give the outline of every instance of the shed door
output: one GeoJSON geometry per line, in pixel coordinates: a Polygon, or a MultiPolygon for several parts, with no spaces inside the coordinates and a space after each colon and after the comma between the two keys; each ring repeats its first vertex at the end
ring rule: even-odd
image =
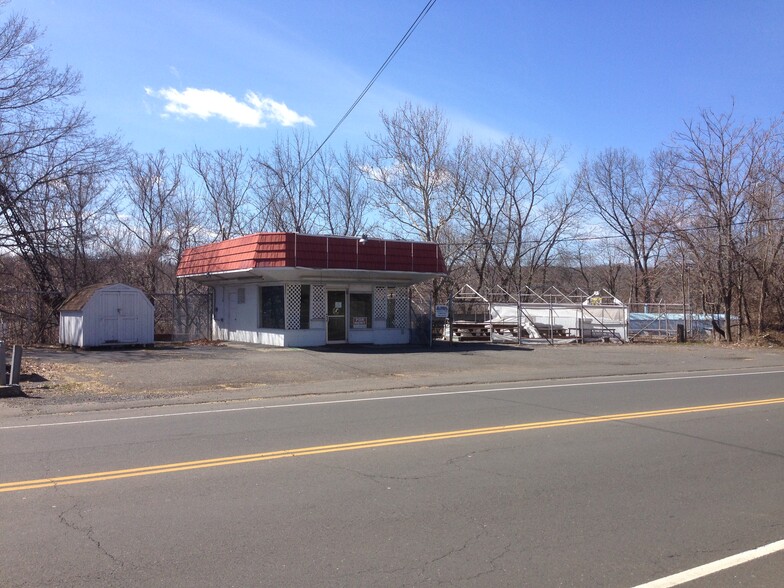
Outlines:
{"type": "Polygon", "coordinates": [[[134,343],[138,341],[136,330],[137,317],[136,296],[134,292],[100,292],[101,300],[103,334],[103,343],[134,343]]]}
{"type": "Polygon", "coordinates": [[[122,343],[134,343],[139,340],[136,333],[137,313],[137,295],[133,292],[121,292],[119,295],[119,305],[118,309],[119,323],[119,341],[122,343]]]}
{"type": "Polygon", "coordinates": [[[119,327],[120,301],[118,292],[100,292],[101,300],[101,323],[103,327],[102,339],[104,343],[117,343],[119,340],[119,327]]]}

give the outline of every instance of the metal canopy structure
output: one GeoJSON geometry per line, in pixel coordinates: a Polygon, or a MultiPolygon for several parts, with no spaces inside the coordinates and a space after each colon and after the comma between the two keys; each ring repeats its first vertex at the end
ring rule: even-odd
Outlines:
{"type": "Polygon", "coordinates": [[[628,341],[628,307],[615,296],[605,290],[588,293],[579,288],[567,294],[552,286],[540,293],[528,287],[515,295],[498,285],[491,291],[481,293],[469,285],[465,285],[451,297],[451,322],[445,326],[445,338],[464,340],[487,340],[500,342],[557,343],[605,340],[624,343],[628,341]]]}

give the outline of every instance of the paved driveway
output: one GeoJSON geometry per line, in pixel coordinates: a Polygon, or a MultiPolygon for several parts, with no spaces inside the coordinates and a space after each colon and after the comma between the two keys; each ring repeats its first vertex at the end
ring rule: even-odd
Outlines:
{"type": "Polygon", "coordinates": [[[125,349],[101,351],[26,349],[23,388],[28,397],[0,400],[0,412],[30,412],[96,408],[107,402],[123,402],[137,405],[299,395],[472,384],[480,385],[584,377],[611,377],[616,375],[721,371],[739,367],[776,368],[784,367],[784,350],[773,348],[749,348],[702,345],[589,344],[585,345],[524,347],[461,343],[453,346],[438,344],[432,350],[425,347],[332,347],[313,349],[287,349],[237,344],[201,345],[164,345],[149,349],[125,349]]]}

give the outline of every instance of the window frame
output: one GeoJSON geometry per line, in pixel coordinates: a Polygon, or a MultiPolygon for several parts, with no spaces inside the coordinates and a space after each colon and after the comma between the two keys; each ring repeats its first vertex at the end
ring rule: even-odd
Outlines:
{"type": "Polygon", "coordinates": [[[348,295],[348,312],[349,329],[358,331],[371,330],[373,327],[373,296],[372,292],[349,292],[348,295]],[[355,302],[360,303],[365,306],[362,313],[356,313],[357,316],[364,316],[366,319],[366,327],[354,327],[355,309],[355,302]]]}
{"type": "Polygon", "coordinates": [[[267,285],[265,286],[259,286],[258,295],[259,295],[258,318],[258,328],[263,329],[285,330],[285,285],[267,285]],[[279,306],[274,306],[265,309],[265,302],[274,305],[279,301],[279,306]],[[269,291],[265,297],[265,290],[269,291]]]}

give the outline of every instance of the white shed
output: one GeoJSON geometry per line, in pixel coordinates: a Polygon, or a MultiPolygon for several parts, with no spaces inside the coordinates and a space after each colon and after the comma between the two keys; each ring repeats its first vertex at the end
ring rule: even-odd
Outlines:
{"type": "Polygon", "coordinates": [[[123,284],[94,284],[72,294],[60,307],[59,341],[61,345],[77,347],[91,347],[125,345],[148,345],[154,343],[154,307],[145,294],[139,289],[123,284]]]}

